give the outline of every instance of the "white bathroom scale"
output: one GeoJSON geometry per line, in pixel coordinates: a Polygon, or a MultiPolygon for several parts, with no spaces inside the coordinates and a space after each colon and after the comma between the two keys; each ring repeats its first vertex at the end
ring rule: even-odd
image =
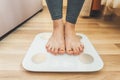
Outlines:
{"type": "Polygon", "coordinates": [[[45,47],[46,44],[51,35],[51,33],[41,33],[37,35],[33,41],[29,49],[28,50],[28,51],[23,60],[22,65],[24,69],[28,71],[39,72],[93,72],[98,71],[102,69],[104,64],[98,53],[93,46],[87,37],[83,34],[77,33],[76,35],[82,40],[80,40],[84,45],[84,49],[83,53],[80,53],[82,54],[76,56],[74,55],[69,55],[65,53],[64,55],[54,55],[50,53],[48,53],[45,47]]]}

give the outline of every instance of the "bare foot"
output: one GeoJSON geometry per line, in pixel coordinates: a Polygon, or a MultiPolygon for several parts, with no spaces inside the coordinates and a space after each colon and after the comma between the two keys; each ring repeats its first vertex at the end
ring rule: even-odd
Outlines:
{"type": "Polygon", "coordinates": [[[82,52],[83,52],[84,47],[82,43],[80,43],[80,38],[77,37],[75,31],[75,25],[68,22],[66,22],[65,27],[65,39],[66,49],[66,53],[72,55],[70,54],[77,55],[78,55],[82,52]]]}
{"type": "Polygon", "coordinates": [[[65,47],[64,34],[64,25],[62,19],[58,19],[60,20],[54,20],[53,23],[53,31],[52,35],[48,41],[46,45],[46,47],[47,51],[55,55],[60,54],[64,54],[65,52],[65,47]]]}

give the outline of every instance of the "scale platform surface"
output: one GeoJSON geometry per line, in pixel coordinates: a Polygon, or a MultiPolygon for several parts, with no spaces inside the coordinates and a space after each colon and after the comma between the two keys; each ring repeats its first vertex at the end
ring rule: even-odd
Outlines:
{"type": "Polygon", "coordinates": [[[41,33],[37,35],[33,41],[24,58],[22,64],[23,68],[28,71],[39,72],[93,72],[98,71],[102,69],[104,64],[101,58],[89,40],[84,34],[77,33],[76,35],[82,40],[80,40],[84,45],[84,49],[83,53],[80,53],[82,54],[76,56],[72,55],[65,54],[63,55],[54,55],[50,53],[48,53],[45,47],[46,44],[51,35],[51,33],[41,33]]]}

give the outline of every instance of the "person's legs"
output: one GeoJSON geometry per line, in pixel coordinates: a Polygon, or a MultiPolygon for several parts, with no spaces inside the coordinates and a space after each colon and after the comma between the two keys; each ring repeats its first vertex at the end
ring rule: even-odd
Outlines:
{"type": "Polygon", "coordinates": [[[67,12],[66,21],[71,22],[69,23],[75,24],[76,22],[82,7],[84,2],[84,0],[68,0],[68,2],[67,6],[68,4],[67,8],[67,12]]]}
{"type": "Polygon", "coordinates": [[[46,1],[50,14],[52,18],[52,20],[55,20],[63,18],[62,17],[62,10],[63,4],[63,0],[46,0],[46,1]]]}
{"type": "Polygon", "coordinates": [[[53,21],[53,31],[52,35],[48,41],[46,45],[46,47],[47,51],[52,53],[55,54],[63,54],[65,52],[65,48],[64,35],[64,25],[62,19],[62,8],[63,0],[46,0],[46,4],[47,3],[50,14],[53,21]]]}
{"type": "Polygon", "coordinates": [[[80,43],[80,39],[76,36],[75,29],[75,25],[78,17],[81,9],[84,2],[84,0],[68,0],[67,13],[66,19],[65,30],[65,37],[66,51],[68,54],[75,54],[76,55],[81,53],[79,52],[82,52],[84,47],[83,44],[80,43]]]}

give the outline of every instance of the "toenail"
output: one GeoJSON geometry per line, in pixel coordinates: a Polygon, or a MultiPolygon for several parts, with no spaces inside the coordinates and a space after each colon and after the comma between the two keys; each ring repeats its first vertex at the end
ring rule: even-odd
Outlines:
{"type": "Polygon", "coordinates": [[[68,51],[65,53],[70,54],[72,54],[68,51]]]}
{"type": "Polygon", "coordinates": [[[72,49],[68,51],[73,51],[73,49],[72,49]]]}

